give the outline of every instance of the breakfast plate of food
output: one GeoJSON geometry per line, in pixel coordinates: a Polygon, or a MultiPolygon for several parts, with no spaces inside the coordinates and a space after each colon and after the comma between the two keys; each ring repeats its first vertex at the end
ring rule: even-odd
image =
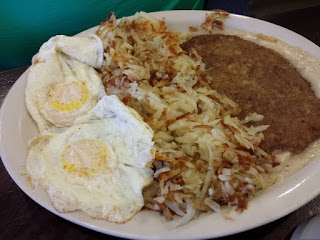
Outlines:
{"type": "Polygon", "coordinates": [[[319,194],[320,144],[320,48],[300,35],[276,25],[252,18],[221,12],[180,10],[150,13],[140,12],[128,18],[117,19],[113,13],[98,26],[72,37],[57,35],[45,42],[32,60],[32,65],[15,83],[2,104],[0,116],[0,149],[2,161],[13,180],[33,200],[56,215],[87,228],[119,237],[138,239],[203,239],[224,236],[254,228],[275,220],[297,209],[319,194]]]}

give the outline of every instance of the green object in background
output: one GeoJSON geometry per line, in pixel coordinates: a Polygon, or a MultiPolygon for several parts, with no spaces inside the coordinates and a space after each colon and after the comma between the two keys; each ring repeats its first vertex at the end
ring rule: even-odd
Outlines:
{"type": "Polygon", "coordinates": [[[51,37],[58,34],[73,35],[89,28],[96,26],[108,16],[111,11],[115,12],[117,18],[133,15],[138,11],[144,11],[148,12],[157,11],[179,9],[204,9],[204,0],[134,0],[130,1],[126,0],[121,1],[113,0],[80,0],[76,1],[72,0],[32,0],[28,1],[12,0],[0,2],[0,71],[6,70],[31,64],[32,56],[37,53],[41,45],[51,37]]]}

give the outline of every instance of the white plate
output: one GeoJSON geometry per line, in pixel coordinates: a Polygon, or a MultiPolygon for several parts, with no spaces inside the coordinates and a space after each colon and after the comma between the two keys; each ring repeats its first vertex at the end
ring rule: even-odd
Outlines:
{"type": "MultiPolygon", "coordinates": [[[[38,134],[36,127],[26,109],[24,99],[24,92],[28,70],[15,83],[5,99],[2,106],[0,116],[0,151],[3,162],[10,175],[17,184],[26,194],[43,207],[57,215],[70,221],[90,229],[117,236],[129,238],[148,239],[195,239],[219,237],[232,234],[254,228],[270,222],[288,214],[302,206],[320,193],[319,183],[320,179],[320,157],[300,171],[280,184],[271,187],[266,191],[256,196],[249,204],[248,209],[241,214],[232,213],[233,220],[227,220],[216,214],[203,214],[197,219],[177,229],[170,230],[163,217],[157,212],[142,210],[131,220],[124,224],[116,224],[101,220],[96,220],[81,212],[65,213],[59,213],[53,207],[46,193],[41,189],[33,189],[26,179],[25,168],[28,140],[38,134]]],[[[292,45],[300,47],[320,59],[320,48],[305,38],[291,31],[267,22],[238,15],[231,15],[226,22],[226,28],[238,29],[264,33],[272,35],[292,45]]],[[[203,22],[206,11],[170,11],[152,13],[157,17],[164,16],[169,27],[179,30],[187,30],[188,26],[196,26],[203,22]]],[[[95,28],[87,30],[91,33],[95,28]]]]}

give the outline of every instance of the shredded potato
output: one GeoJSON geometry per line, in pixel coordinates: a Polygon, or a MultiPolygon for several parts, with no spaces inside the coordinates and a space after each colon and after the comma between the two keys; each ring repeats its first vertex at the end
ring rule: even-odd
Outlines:
{"type": "MultiPolygon", "coordinates": [[[[166,27],[164,20],[157,20],[148,14],[141,12],[129,19],[123,17],[117,25],[115,15],[111,15],[109,20],[101,23],[97,34],[103,41],[105,53],[105,58],[102,70],[102,74],[107,94],[115,94],[127,105],[137,110],[142,117],[153,129],[156,153],[154,161],[155,179],[155,195],[147,198],[147,205],[152,209],[161,211],[167,220],[172,220],[174,214],[182,218],[173,221],[174,226],[182,225],[194,218],[199,211],[213,211],[220,212],[220,206],[227,205],[237,206],[237,210],[242,211],[247,208],[247,201],[252,198],[255,192],[268,186],[262,175],[267,171],[265,166],[274,166],[275,158],[258,147],[264,137],[262,133],[268,126],[250,127],[244,126],[237,117],[241,110],[235,102],[211,88],[208,83],[209,79],[205,72],[205,67],[196,51],[191,58],[181,49],[180,44],[191,35],[176,33],[166,27]]],[[[201,27],[203,31],[206,27],[210,33],[213,22],[221,28],[220,19],[225,19],[226,13],[218,15],[207,16],[205,22],[201,27]]],[[[259,121],[263,116],[255,114],[245,119],[243,123],[251,121],[259,121]]]]}

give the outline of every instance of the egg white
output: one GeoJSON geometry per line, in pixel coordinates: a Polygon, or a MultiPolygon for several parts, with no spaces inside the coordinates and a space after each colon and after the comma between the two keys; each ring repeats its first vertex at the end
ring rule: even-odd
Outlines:
{"type": "Polygon", "coordinates": [[[41,134],[50,134],[62,131],[66,127],[79,123],[79,119],[87,114],[105,94],[101,78],[93,67],[101,67],[103,56],[102,57],[103,50],[101,41],[97,36],[93,35],[81,38],[75,37],[69,37],[60,35],[52,38],[41,47],[38,54],[34,56],[32,65],[30,68],[25,94],[26,104],[29,112],[35,121],[41,134]]]}
{"type": "Polygon", "coordinates": [[[58,134],[49,136],[40,135],[30,146],[26,165],[28,173],[34,183],[39,184],[45,188],[54,206],[58,211],[65,212],[77,210],[82,210],[92,217],[115,222],[125,222],[134,216],[144,205],[142,190],[153,181],[153,172],[150,167],[154,155],[153,144],[153,132],[150,128],[133,109],[127,108],[116,96],[106,96],[100,100],[90,113],[90,122],[73,126],[58,134]]]}

